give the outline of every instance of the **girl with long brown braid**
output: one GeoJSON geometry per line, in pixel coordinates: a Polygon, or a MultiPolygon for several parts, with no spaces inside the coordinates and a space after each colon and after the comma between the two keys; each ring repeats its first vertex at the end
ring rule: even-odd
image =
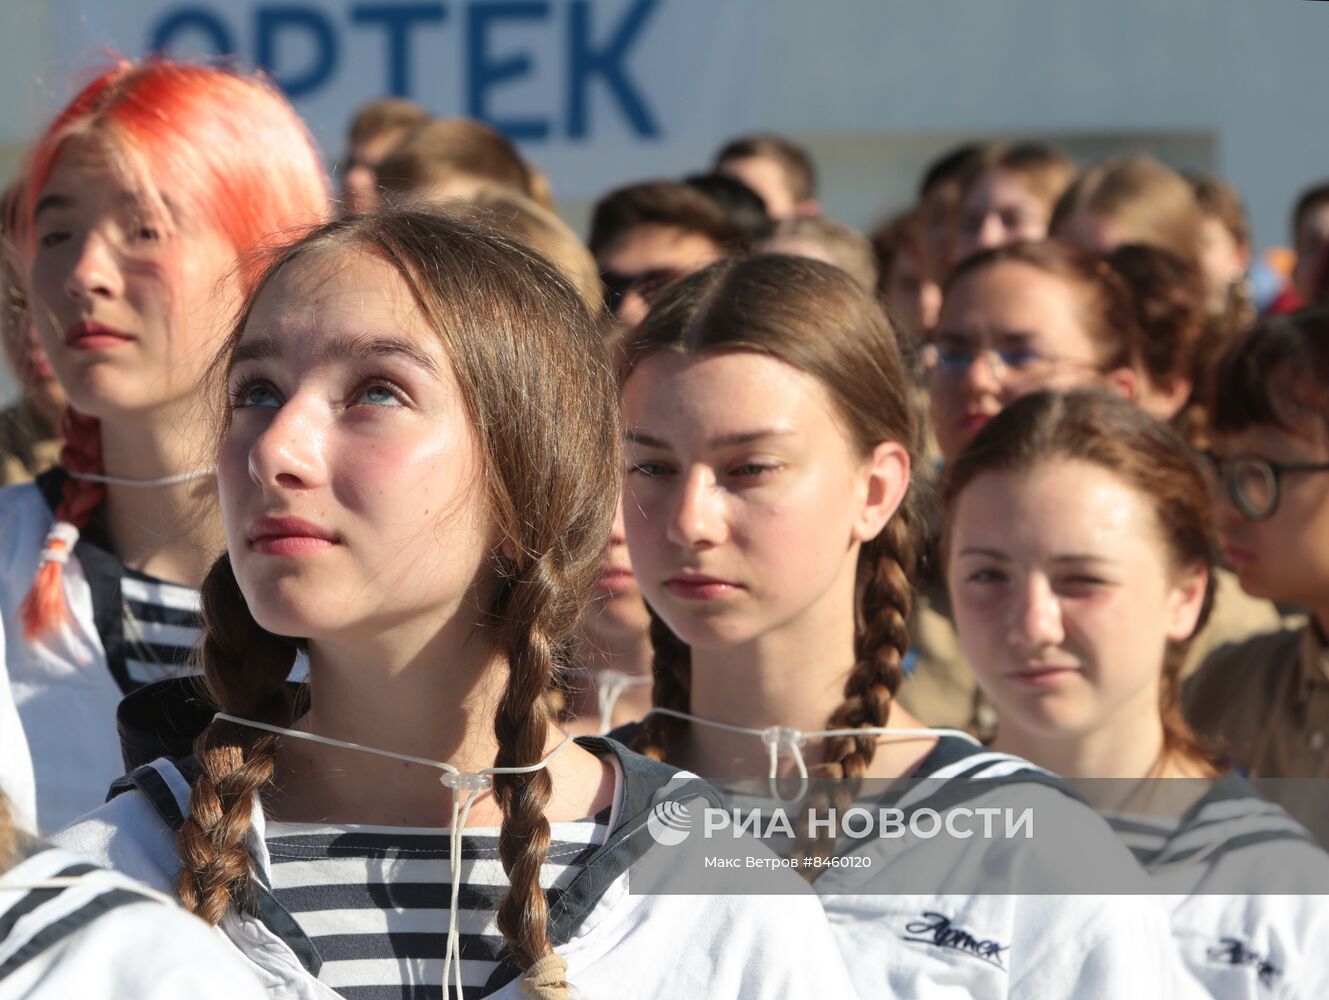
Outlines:
{"type": "Polygon", "coordinates": [[[626,866],[641,854],[642,811],[676,773],[596,737],[574,743],[553,725],[547,698],[573,653],[576,626],[590,599],[615,510],[618,450],[615,388],[592,317],[572,286],[548,262],[511,240],[443,216],[398,210],[333,222],[277,255],[250,299],[227,351],[228,426],[219,452],[219,482],[230,553],[213,567],[204,585],[204,677],[219,711],[196,742],[194,762],[140,768],[104,810],[67,831],[61,839],[157,883],[174,882],[185,905],[220,928],[288,996],[572,996],[570,983],[592,995],[770,997],[812,994],[811,972],[798,966],[803,943],[839,962],[819,908],[806,896],[772,908],[764,899],[627,896],[626,866]],[[309,652],[309,686],[288,689],[285,678],[301,644],[309,652]],[[175,853],[161,855],[162,824],[176,828],[175,853]],[[145,844],[160,848],[145,866],[145,844]],[[784,940],[783,957],[765,950],[784,940]]]}
{"type": "MultiPolygon", "coordinates": [[[[1018,758],[989,753],[963,734],[926,729],[894,701],[907,651],[913,550],[909,444],[915,437],[906,373],[891,329],[879,305],[846,275],[819,262],[771,256],[718,263],[679,282],[628,340],[621,379],[628,475],[623,509],[634,568],[653,613],[655,708],[636,730],[623,732],[643,752],[687,768],[714,782],[767,777],[773,798],[784,799],[785,778],[797,772],[802,794],[813,777],[830,779],[827,798],[838,806],[846,789],[876,797],[893,778],[927,778],[963,802],[990,802],[1012,780],[1026,780],[1099,859],[1125,885],[1146,883],[1103,822],[1018,758]]],[[[898,876],[928,866],[924,845],[907,841],[867,857],[878,896],[834,878],[814,881],[862,996],[927,995],[952,983],[980,996],[1167,995],[1169,967],[1162,911],[1146,902],[1017,895],[1001,881],[1024,863],[959,864],[922,891],[903,888],[898,876]],[[995,883],[958,889],[957,870],[991,871],[995,883]],[[1070,950],[1053,928],[1062,922],[1094,945],[1070,950]],[[916,928],[935,917],[952,930],[929,937],[916,928]],[[954,954],[962,940],[974,944],[972,962],[954,954]]],[[[1038,862],[1056,881],[1057,861],[1038,862]]],[[[751,792],[728,788],[740,803],[751,792]]]]}

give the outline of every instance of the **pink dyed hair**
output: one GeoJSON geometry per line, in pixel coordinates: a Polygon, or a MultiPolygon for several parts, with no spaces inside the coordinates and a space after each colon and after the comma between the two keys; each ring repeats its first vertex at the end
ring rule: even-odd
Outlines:
{"type": "MultiPolygon", "coordinates": [[[[321,156],[298,115],[276,89],[258,77],[200,65],[189,65],[156,58],[138,62],[121,61],[87,84],[46,129],[29,154],[22,176],[22,199],[18,211],[19,242],[32,252],[34,208],[68,140],[94,134],[124,156],[156,192],[167,192],[179,212],[222,235],[235,251],[243,293],[257,277],[258,248],[294,240],[329,215],[329,191],[321,156]]],[[[62,524],[82,528],[105,496],[102,484],[71,478],[67,480],[34,584],[21,610],[26,634],[32,639],[68,617],[61,582],[62,565],[72,546],[68,533],[55,530],[62,524]]],[[[99,422],[72,412],[62,424],[65,445],[60,463],[73,472],[101,472],[99,422]]]]}

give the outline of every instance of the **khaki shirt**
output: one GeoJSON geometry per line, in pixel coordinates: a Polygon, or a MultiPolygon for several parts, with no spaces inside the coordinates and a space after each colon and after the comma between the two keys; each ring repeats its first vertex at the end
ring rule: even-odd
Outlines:
{"type": "MultiPolygon", "coordinates": [[[[896,695],[902,706],[930,726],[961,729],[987,740],[996,734],[997,708],[979,688],[961,650],[945,588],[937,585],[918,595],[910,622],[911,649],[918,655],[914,670],[896,695]]],[[[1215,603],[1205,627],[1194,637],[1181,676],[1191,675],[1214,649],[1280,628],[1282,622],[1273,603],[1251,597],[1241,590],[1234,574],[1220,569],[1216,576],[1215,603]]]]}
{"type": "Polygon", "coordinates": [[[1185,685],[1183,696],[1185,714],[1192,727],[1261,778],[1329,777],[1329,650],[1314,623],[1259,636],[1217,649],[1185,685]]]}

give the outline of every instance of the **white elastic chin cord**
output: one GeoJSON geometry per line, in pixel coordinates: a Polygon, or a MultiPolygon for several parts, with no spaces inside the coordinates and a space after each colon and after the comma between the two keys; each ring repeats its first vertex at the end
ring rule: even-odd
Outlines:
{"type": "Polygon", "coordinates": [[[594,677],[600,721],[600,734],[606,734],[613,728],[612,719],[613,712],[622,695],[627,689],[652,684],[653,677],[627,674],[613,669],[603,669],[595,672],[594,677]]]}
{"type": "Polygon", "coordinates": [[[184,473],[157,479],[144,480],[125,478],[93,473],[69,471],[68,475],[75,479],[119,486],[147,488],[167,486],[213,476],[217,470],[213,468],[184,473]]]}
{"type": "Polygon", "coordinates": [[[911,729],[872,727],[803,731],[790,727],[775,725],[762,729],[744,727],[702,718],[690,714],[661,707],[654,707],[647,714],[666,715],[710,727],[760,738],[767,747],[769,754],[768,785],[773,798],[783,804],[793,804],[803,799],[807,794],[809,783],[808,771],[801,749],[810,739],[835,737],[894,736],[902,737],[901,741],[930,739],[940,735],[957,735],[971,741],[972,737],[960,731],[951,729],[911,729]],[[796,797],[788,800],[782,796],[778,787],[779,756],[782,749],[787,749],[793,758],[799,777],[799,791],[796,797]]]}
{"type": "Polygon", "coordinates": [[[464,827],[471,807],[480,794],[492,788],[492,776],[498,774],[527,774],[546,768],[552,759],[573,742],[570,734],[542,760],[532,765],[516,767],[489,767],[477,772],[462,771],[453,764],[379,749],[355,743],[244,719],[218,711],[212,720],[224,720],[238,725],[340,748],[355,750],[436,769],[445,772],[439,779],[441,784],[453,791],[452,820],[450,834],[451,895],[448,938],[442,975],[443,990],[446,997],[449,974],[456,959],[455,978],[456,1000],[464,1000],[458,930],[458,910],[461,879],[461,863],[464,827]],[[466,792],[464,803],[458,800],[460,792],[466,792]]]}

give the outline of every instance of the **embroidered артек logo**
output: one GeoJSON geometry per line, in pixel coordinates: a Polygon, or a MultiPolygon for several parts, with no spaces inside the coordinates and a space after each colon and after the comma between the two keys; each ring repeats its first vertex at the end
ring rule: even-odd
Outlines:
{"type": "Polygon", "coordinates": [[[1220,945],[1208,949],[1207,957],[1215,963],[1236,966],[1255,966],[1258,977],[1263,985],[1272,986],[1281,974],[1281,970],[1274,966],[1270,960],[1250,949],[1240,940],[1225,937],[1220,939],[1220,945]]]}
{"type": "Polygon", "coordinates": [[[970,954],[1000,969],[1006,970],[1000,954],[1010,949],[995,941],[977,939],[965,930],[955,927],[947,916],[926,910],[920,920],[912,921],[906,925],[906,935],[903,940],[957,950],[970,954]]]}

